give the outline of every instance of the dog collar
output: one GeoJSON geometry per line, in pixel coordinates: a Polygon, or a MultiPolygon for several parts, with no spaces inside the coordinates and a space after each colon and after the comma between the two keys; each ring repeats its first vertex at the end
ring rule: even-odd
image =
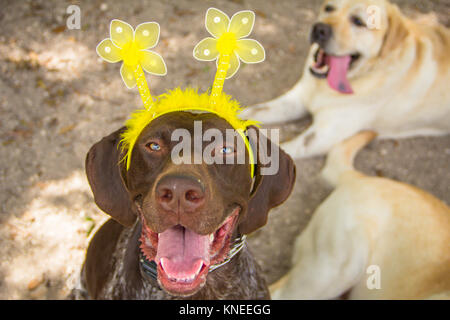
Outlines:
{"type": "MultiPolygon", "coordinates": [[[[209,273],[229,263],[236,254],[240,252],[245,245],[246,241],[246,235],[243,235],[237,238],[236,238],[225,259],[221,262],[217,264],[211,265],[209,268],[209,273]]],[[[141,249],[139,249],[139,258],[140,268],[143,273],[152,280],[157,281],[157,263],[153,260],[148,260],[143,253],[141,249]]]]}

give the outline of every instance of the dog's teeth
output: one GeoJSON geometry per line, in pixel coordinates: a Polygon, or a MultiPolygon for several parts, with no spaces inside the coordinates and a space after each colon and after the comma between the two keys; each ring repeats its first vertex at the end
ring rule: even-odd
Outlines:
{"type": "Polygon", "coordinates": [[[175,278],[173,279],[177,281],[178,282],[182,282],[187,283],[192,282],[195,278],[196,275],[192,275],[187,277],[181,278],[175,278]]]}
{"type": "Polygon", "coordinates": [[[210,242],[213,242],[214,238],[214,233],[210,234],[210,242]]]}
{"type": "Polygon", "coordinates": [[[203,266],[203,264],[204,263],[200,264],[198,268],[194,274],[194,277],[198,275],[203,266]]]}
{"type": "MultiPolygon", "coordinates": [[[[204,264],[202,263],[201,263],[198,268],[195,272],[189,275],[183,276],[185,277],[180,277],[168,275],[169,280],[181,283],[190,283],[194,281],[195,279],[199,274],[204,264]]],[[[164,269],[165,265],[165,258],[161,258],[160,263],[163,269],[164,269]]]]}

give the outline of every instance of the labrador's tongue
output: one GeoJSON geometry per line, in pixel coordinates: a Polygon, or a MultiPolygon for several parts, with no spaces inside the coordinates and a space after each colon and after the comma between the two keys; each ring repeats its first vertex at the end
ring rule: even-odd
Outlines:
{"type": "Polygon", "coordinates": [[[204,263],[208,265],[209,263],[209,248],[210,244],[209,235],[203,236],[181,226],[175,226],[159,234],[157,254],[155,259],[157,263],[161,263],[162,267],[167,275],[172,278],[191,278],[199,272],[204,263]]]}
{"type": "Polygon", "coordinates": [[[347,78],[347,73],[351,60],[351,56],[342,56],[342,57],[327,55],[326,60],[327,58],[327,63],[329,67],[329,70],[327,78],[330,87],[342,93],[350,94],[354,92],[353,91],[347,78]]]}

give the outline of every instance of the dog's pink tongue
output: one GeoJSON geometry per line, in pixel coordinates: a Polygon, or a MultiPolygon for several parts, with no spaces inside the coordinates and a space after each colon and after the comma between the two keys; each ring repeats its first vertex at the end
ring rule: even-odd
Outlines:
{"type": "Polygon", "coordinates": [[[347,78],[347,73],[351,60],[351,56],[344,56],[340,57],[328,55],[327,58],[327,63],[329,67],[329,70],[327,78],[330,87],[342,93],[350,94],[354,92],[353,91],[347,78]]]}
{"type": "Polygon", "coordinates": [[[167,275],[172,278],[192,278],[199,272],[203,264],[209,265],[209,248],[210,244],[209,235],[203,236],[181,226],[175,226],[159,234],[157,254],[155,259],[157,263],[161,263],[162,267],[167,275]]]}

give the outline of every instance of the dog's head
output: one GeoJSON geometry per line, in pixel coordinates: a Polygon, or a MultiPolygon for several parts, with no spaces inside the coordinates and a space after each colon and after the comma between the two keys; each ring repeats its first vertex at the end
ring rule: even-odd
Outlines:
{"type": "Polygon", "coordinates": [[[406,37],[407,31],[404,25],[402,16],[397,7],[384,0],[327,0],[321,7],[317,23],[313,25],[310,36],[310,40],[313,44],[309,69],[312,75],[318,78],[327,78],[330,86],[341,93],[353,93],[348,79],[356,78],[372,70],[384,53],[393,50],[406,37]]]}
{"type": "MultiPolygon", "coordinates": [[[[221,262],[228,254],[231,242],[240,234],[250,233],[266,224],[268,211],[283,202],[291,192],[295,179],[295,167],[291,158],[279,149],[279,171],[274,175],[261,175],[261,168],[268,165],[261,162],[272,146],[278,148],[268,139],[268,147],[259,148],[254,179],[251,177],[248,149],[236,146],[237,140],[230,144],[229,139],[204,141],[196,129],[195,123],[201,122],[203,132],[213,128],[225,136],[226,130],[233,128],[224,120],[210,113],[172,112],[155,119],[142,131],[133,147],[129,169],[127,170],[119,147],[120,135],[124,129],[118,130],[94,145],[88,153],[86,161],[86,171],[97,205],[123,225],[130,226],[139,218],[142,224],[141,249],[148,259],[156,261],[158,268],[158,280],[162,288],[173,295],[186,296],[194,294],[205,284],[210,266],[221,262]],[[179,142],[174,140],[172,135],[177,128],[190,135],[183,135],[183,144],[190,147],[180,153],[191,151],[192,163],[180,163],[173,154],[180,155],[179,142]],[[204,154],[223,158],[223,164],[204,162],[204,154]],[[245,153],[243,162],[234,161],[241,151],[245,153]]],[[[253,134],[248,137],[252,146],[256,146],[262,135],[253,127],[253,134]]]]}

